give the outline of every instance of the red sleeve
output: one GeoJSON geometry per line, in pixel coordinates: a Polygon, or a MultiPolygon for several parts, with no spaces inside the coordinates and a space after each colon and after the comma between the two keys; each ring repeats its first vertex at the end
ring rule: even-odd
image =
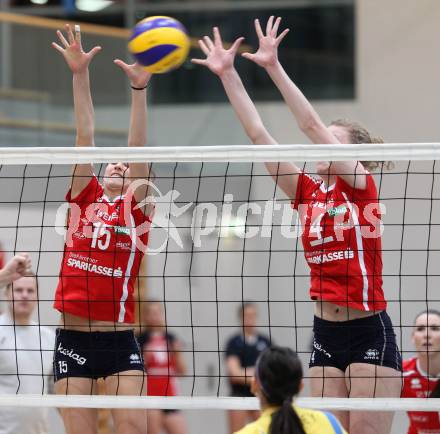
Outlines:
{"type": "Polygon", "coordinates": [[[298,209],[299,205],[303,203],[306,203],[312,200],[312,196],[315,191],[321,186],[321,182],[312,177],[306,173],[300,171],[298,177],[296,192],[294,201],[292,201],[292,206],[294,209],[298,209]]]}
{"type": "Polygon", "coordinates": [[[349,200],[354,201],[359,201],[359,200],[368,202],[377,201],[378,199],[378,195],[374,179],[372,175],[368,172],[366,172],[366,188],[364,189],[355,188],[351,186],[341,178],[342,177],[337,176],[336,181],[336,187],[347,194],[349,200]]]}
{"type": "Polygon", "coordinates": [[[70,203],[75,203],[79,205],[94,203],[98,197],[102,196],[103,189],[95,175],[93,175],[90,181],[87,185],[78,195],[73,198],[71,196],[71,189],[67,192],[66,197],[66,201],[70,203]]]}
{"type": "Polygon", "coordinates": [[[403,360],[402,365],[402,371],[404,372],[411,369],[411,364],[412,366],[413,359],[405,359],[407,360],[403,360]]]}
{"type": "Polygon", "coordinates": [[[152,222],[152,220],[155,210],[155,205],[151,203],[150,209],[148,214],[144,214],[144,213],[140,207],[138,207],[139,203],[138,203],[135,198],[132,194],[131,201],[131,210],[135,219],[137,225],[145,221],[152,222]]]}

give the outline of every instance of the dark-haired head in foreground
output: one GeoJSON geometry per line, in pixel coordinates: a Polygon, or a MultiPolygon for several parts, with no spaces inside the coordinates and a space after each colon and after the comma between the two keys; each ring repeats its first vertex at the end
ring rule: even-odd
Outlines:
{"type": "Polygon", "coordinates": [[[238,434],[305,434],[318,433],[328,434],[345,432],[335,417],[329,413],[299,408],[293,405],[293,399],[303,389],[303,372],[301,362],[297,354],[289,348],[276,346],[267,349],[261,354],[257,362],[251,387],[253,392],[259,399],[262,413],[259,419],[240,430],[238,434]]]}

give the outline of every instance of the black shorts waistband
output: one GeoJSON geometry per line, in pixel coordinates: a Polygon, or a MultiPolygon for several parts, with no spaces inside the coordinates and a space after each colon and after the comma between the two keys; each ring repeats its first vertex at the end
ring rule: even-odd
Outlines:
{"type": "Polygon", "coordinates": [[[101,331],[81,331],[69,329],[61,328],[57,328],[56,333],[62,336],[70,337],[75,338],[75,337],[80,338],[88,337],[94,339],[106,339],[116,337],[121,337],[123,338],[127,336],[134,336],[134,329],[123,330],[101,331]]]}
{"type": "Polygon", "coordinates": [[[381,325],[384,323],[388,323],[389,317],[385,310],[378,313],[370,316],[344,321],[331,321],[323,319],[315,315],[314,318],[314,325],[319,327],[330,328],[360,328],[368,326],[372,326],[381,325]]]}

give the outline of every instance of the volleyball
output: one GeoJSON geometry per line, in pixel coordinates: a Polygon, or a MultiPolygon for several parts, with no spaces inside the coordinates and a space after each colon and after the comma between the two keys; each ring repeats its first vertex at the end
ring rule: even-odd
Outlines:
{"type": "Polygon", "coordinates": [[[177,20],[173,18],[165,16],[154,16],[143,19],[135,26],[129,41],[128,48],[139,64],[143,65],[149,72],[157,74],[164,73],[178,68],[185,60],[188,54],[190,46],[190,42],[185,27],[177,20]]]}

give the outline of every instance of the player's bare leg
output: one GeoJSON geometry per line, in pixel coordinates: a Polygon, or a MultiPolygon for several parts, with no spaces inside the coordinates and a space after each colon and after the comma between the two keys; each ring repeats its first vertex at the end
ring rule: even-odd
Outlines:
{"type": "MultiPolygon", "coordinates": [[[[353,363],[347,368],[346,375],[346,382],[350,398],[363,397],[400,397],[402,385],[402,381],[401,372],[388,367],[362,363],[353,363]]],[[[374,412],[374,417],[371,417],[371,412],[354,411],[350,411],[350,425],[348,431],[359,434],[390,434],[392,423],[394,412],[374,412]]]]}
{"type": "MultiPolygon", "coordinates": [[[[346,384],[344,372],[334,367],[320,367],[316,366],[309,369],[310,384],[312,397],[329,397],[348,398],[348,392],[346,384]]],[[[339,420],[347,431],[349,427],[349,413],[345,411],[333,411],[334,414],[339,420]]]]}
{"type": "Polygon", "coordinates": [[[159,434],[161,433],[164,422],[165,417],[162,410],[154,409],[152,409],[147,411],[147,420],[148,434],[159,434]]]}
{"type": "MultiPolygon", "coordinates": [[[[96,409],[68,408],[60,408],[60,412],[65,426],[66,434],[98,434],[97,421],[98,417],[98,413],[96,409]]],[[[56,382],[54,388],[57,395],[93,395],[97,393],[97,384],[95,380],[84,378],[70,377],[72,378],[64,378],[56,382]]]]}
{"type": "MultiPolygon", "coordinates": [[[[146,377],[144,373],[138,370],[129,370],[108,377],[104,380],[106,393],[108,395],[145,396],[146,390],[146,377]]],[[[147,434],[147,410],[113,409],[112,413],[115,429],[117,434],[147,434]]]]}
{"type": "Polygon", "coordinates": [[[187,434],[188,431],[185,418],[183,414],[179,411],[175,412],[165,413],[163,418],[165,431],[169,434],[187,434]]]}

